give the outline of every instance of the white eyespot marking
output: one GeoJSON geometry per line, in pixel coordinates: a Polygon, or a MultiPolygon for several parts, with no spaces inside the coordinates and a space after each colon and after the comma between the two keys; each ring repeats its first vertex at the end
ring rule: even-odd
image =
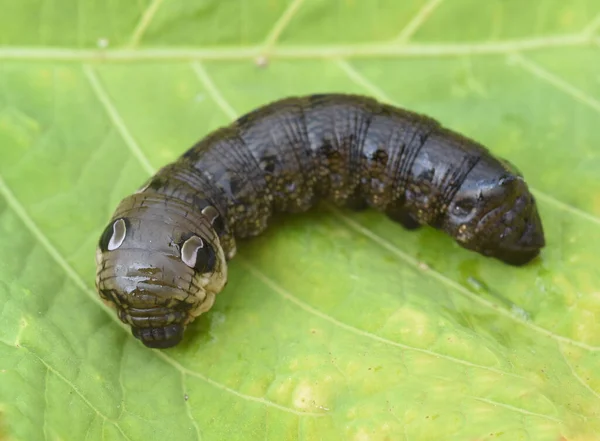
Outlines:
{"type": "Polygon", "coordinates": [[[189,267],[194,268],[197,260],[198,250],[204,247],[204,242],[199,236],[193,236],[185,241],[181,249],[181,258],[184,263],[189,267]]]}
{"type": "Polygon", "coordinates": [[[113,251],[121,246],[126,236],[126,222],[122,219],[117,219],[113,224],[113,233],[108,244],[107,248],[109,251],[113,251]]]}
{"type": "Polygon", "coordinates": [[[202,209],[201,213],[208,219],[211,224],[211,226],[218,217],[219,217],[219,213],[216,209],[215,207],[209,205],[202,209]]]}

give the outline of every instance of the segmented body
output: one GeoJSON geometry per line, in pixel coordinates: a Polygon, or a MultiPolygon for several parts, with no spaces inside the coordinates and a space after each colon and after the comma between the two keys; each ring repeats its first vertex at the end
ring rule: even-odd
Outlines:
{"type": "MultiPolygon", "coordinates": [[[[183,302],[193,306],[181,310],[186,319],[170,318],[172,323],[187,323],[211,306],[215,295],[226,283],[226,261],[236,253],[235,239],[259,235],[266,227],[274,212],[304,212],[324,198],[336,205],[359,209],[369,207],[383,212],[409,229],[425,224],[444,230],[463,246],[514,264],[522,264],[534,258],[543,244],[543,234],[534,201],[518,171],[507,162],[493,157],[481,144],[444,128],[433,119],[359,96],[331,94],[289,98],[265,106],[210,134],[174,162],[161,169],[139,191],[122,202],[105,233],[105,244],[101,241],[98,253],[98,285],[101,295],[122,311],[147,305],[143,310],[166,308],[149,328],[159,327],[169,310],[183,302]],[[191,235],[199,236],[203,252],[210,248],[214,254],[212,267],[204,263],[205,272],[194,271],[181,276],[175,267],[169,272],[155,262],[160,253],[182,260],[184,239],[191,235]],[[164,246],[152,249],[143,256],[113,255],[120,247],[108,250],[108,239],[115,241],[117,219],[126,219],[122,241],[139,250],[152,238],[164,246]],[[127,258],[135,268],[152,269],[152,284],[163,284],[165,289],[148,295],[156,301],[140,300],[143,290],[138,282],[151,280],[145,274],[127,275],[127,258]],[[111,259],[118,260],[122,271],[117,275],[106,269],[111,259]],[[102,281],[110,275],[127,279],[109,286],[102,281]],[[200,286],[185,298],[185,284],[200,286]],[[177,294],[169,297],[167,286],[175,286],[177,294]]],[[[120,312],[122,318],[134,327],[143,327],[128,312],[120,312]]]]}

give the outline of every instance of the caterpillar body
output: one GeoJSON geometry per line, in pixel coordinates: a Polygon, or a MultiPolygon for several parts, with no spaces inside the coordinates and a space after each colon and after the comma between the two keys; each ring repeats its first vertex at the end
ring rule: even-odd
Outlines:
{"type": "Polygon", "coordinates": [[[305,212],[321,198],[336,205],[359,209],[371,207],[384,213],[408,229],[428,225],[446,232],[463,247],[514,265],[525,264],[538,255],[545,243],[543,230],[534,199],[519,171],[507,161],[494,157],[479,143],[447,129],[431,118],[360,96],[337,94],[320,94],[279,100],[246,114],[227,127],[218,129],[196,144],[176,161],[162,168],[136,192],[122,200],[100,238],[96,254],[97,267],[96,284],[100,296],[117,310],[120,319],[131,326],[133,335],[150,348],[168,348],[180,342],[187,324],[212,307],[216,295],[227,283],[227,263],[236,253],[235,239],[260,235],[274,212],[305,212]]]}

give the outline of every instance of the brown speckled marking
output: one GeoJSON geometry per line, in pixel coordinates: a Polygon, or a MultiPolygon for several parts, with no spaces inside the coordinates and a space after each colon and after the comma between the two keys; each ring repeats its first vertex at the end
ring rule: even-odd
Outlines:
{"type": "Polygon", "coordinates": [[[371,207],[385,213],[408,229],[429,225],[445,231],[463,247],[514,265],[521,265],[533,259],[544,245],[543,231],[535,203],[520,173],[507,161],[495,158],[477,142],[444,128],[434,119],[359,96],[334,94],[322,94],[280,100],[250,112],[228,126],[215,131],[192,147],[176,161],[162,168],[136,192],[122,201],[101,238],[97,254],[97,287],[102,298],[116,307],[122,320],[131,325],[134,335],[150,347],[170,347],[180,342],[186,324],[213,305],[215,295],[226,285],[228,260],[234,257],[236,250],[235,238],[252,237],[264,231],[273,212],[306,212],[320,199],[355,209],[371,207]],[[181,261],[181,246],[190,235],[196,235],[215,252],[215,265],[202,274],[181,261]],[[109,249],[113,221],[123,218],[118,231],[126,235],[114,238],[109,249]]]}

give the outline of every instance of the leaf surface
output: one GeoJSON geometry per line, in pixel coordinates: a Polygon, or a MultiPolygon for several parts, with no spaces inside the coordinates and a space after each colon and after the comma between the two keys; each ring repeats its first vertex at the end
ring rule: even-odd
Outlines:
{"type": "Polygon", "coordinates": [[[597,265],[600,242],[600,132],[596,129],[600,110],[600,5],[594,0],[526,2],[516,0],[286,1],[159,0],[122,2],[28,1],[10,5],[11,13],[0,15],[0,391],[0,434],[15,440],[422,440],[591,440],[600,430],[600,272],[597,265]],[[410,233],[376,212],[353,213],[326,208],[282,219],[262,236],[239,245],[239,255],[231,262],[229,283],[212,310],[189,327],[184,343],[169,351],[149,350],[138,343],[100,302],[94,290],[96,242],[116,204],[158,168],[170,162],[206,134],[247,111],[280,97],[321,92],[350,92],[368,95],[436,117],[445,125],[484,143],[497,155],[508,159],[522,171],[538,199],[548,244],[538,262],[516,269],[460,249],[451,239],[429,228],[410,233]]]}

